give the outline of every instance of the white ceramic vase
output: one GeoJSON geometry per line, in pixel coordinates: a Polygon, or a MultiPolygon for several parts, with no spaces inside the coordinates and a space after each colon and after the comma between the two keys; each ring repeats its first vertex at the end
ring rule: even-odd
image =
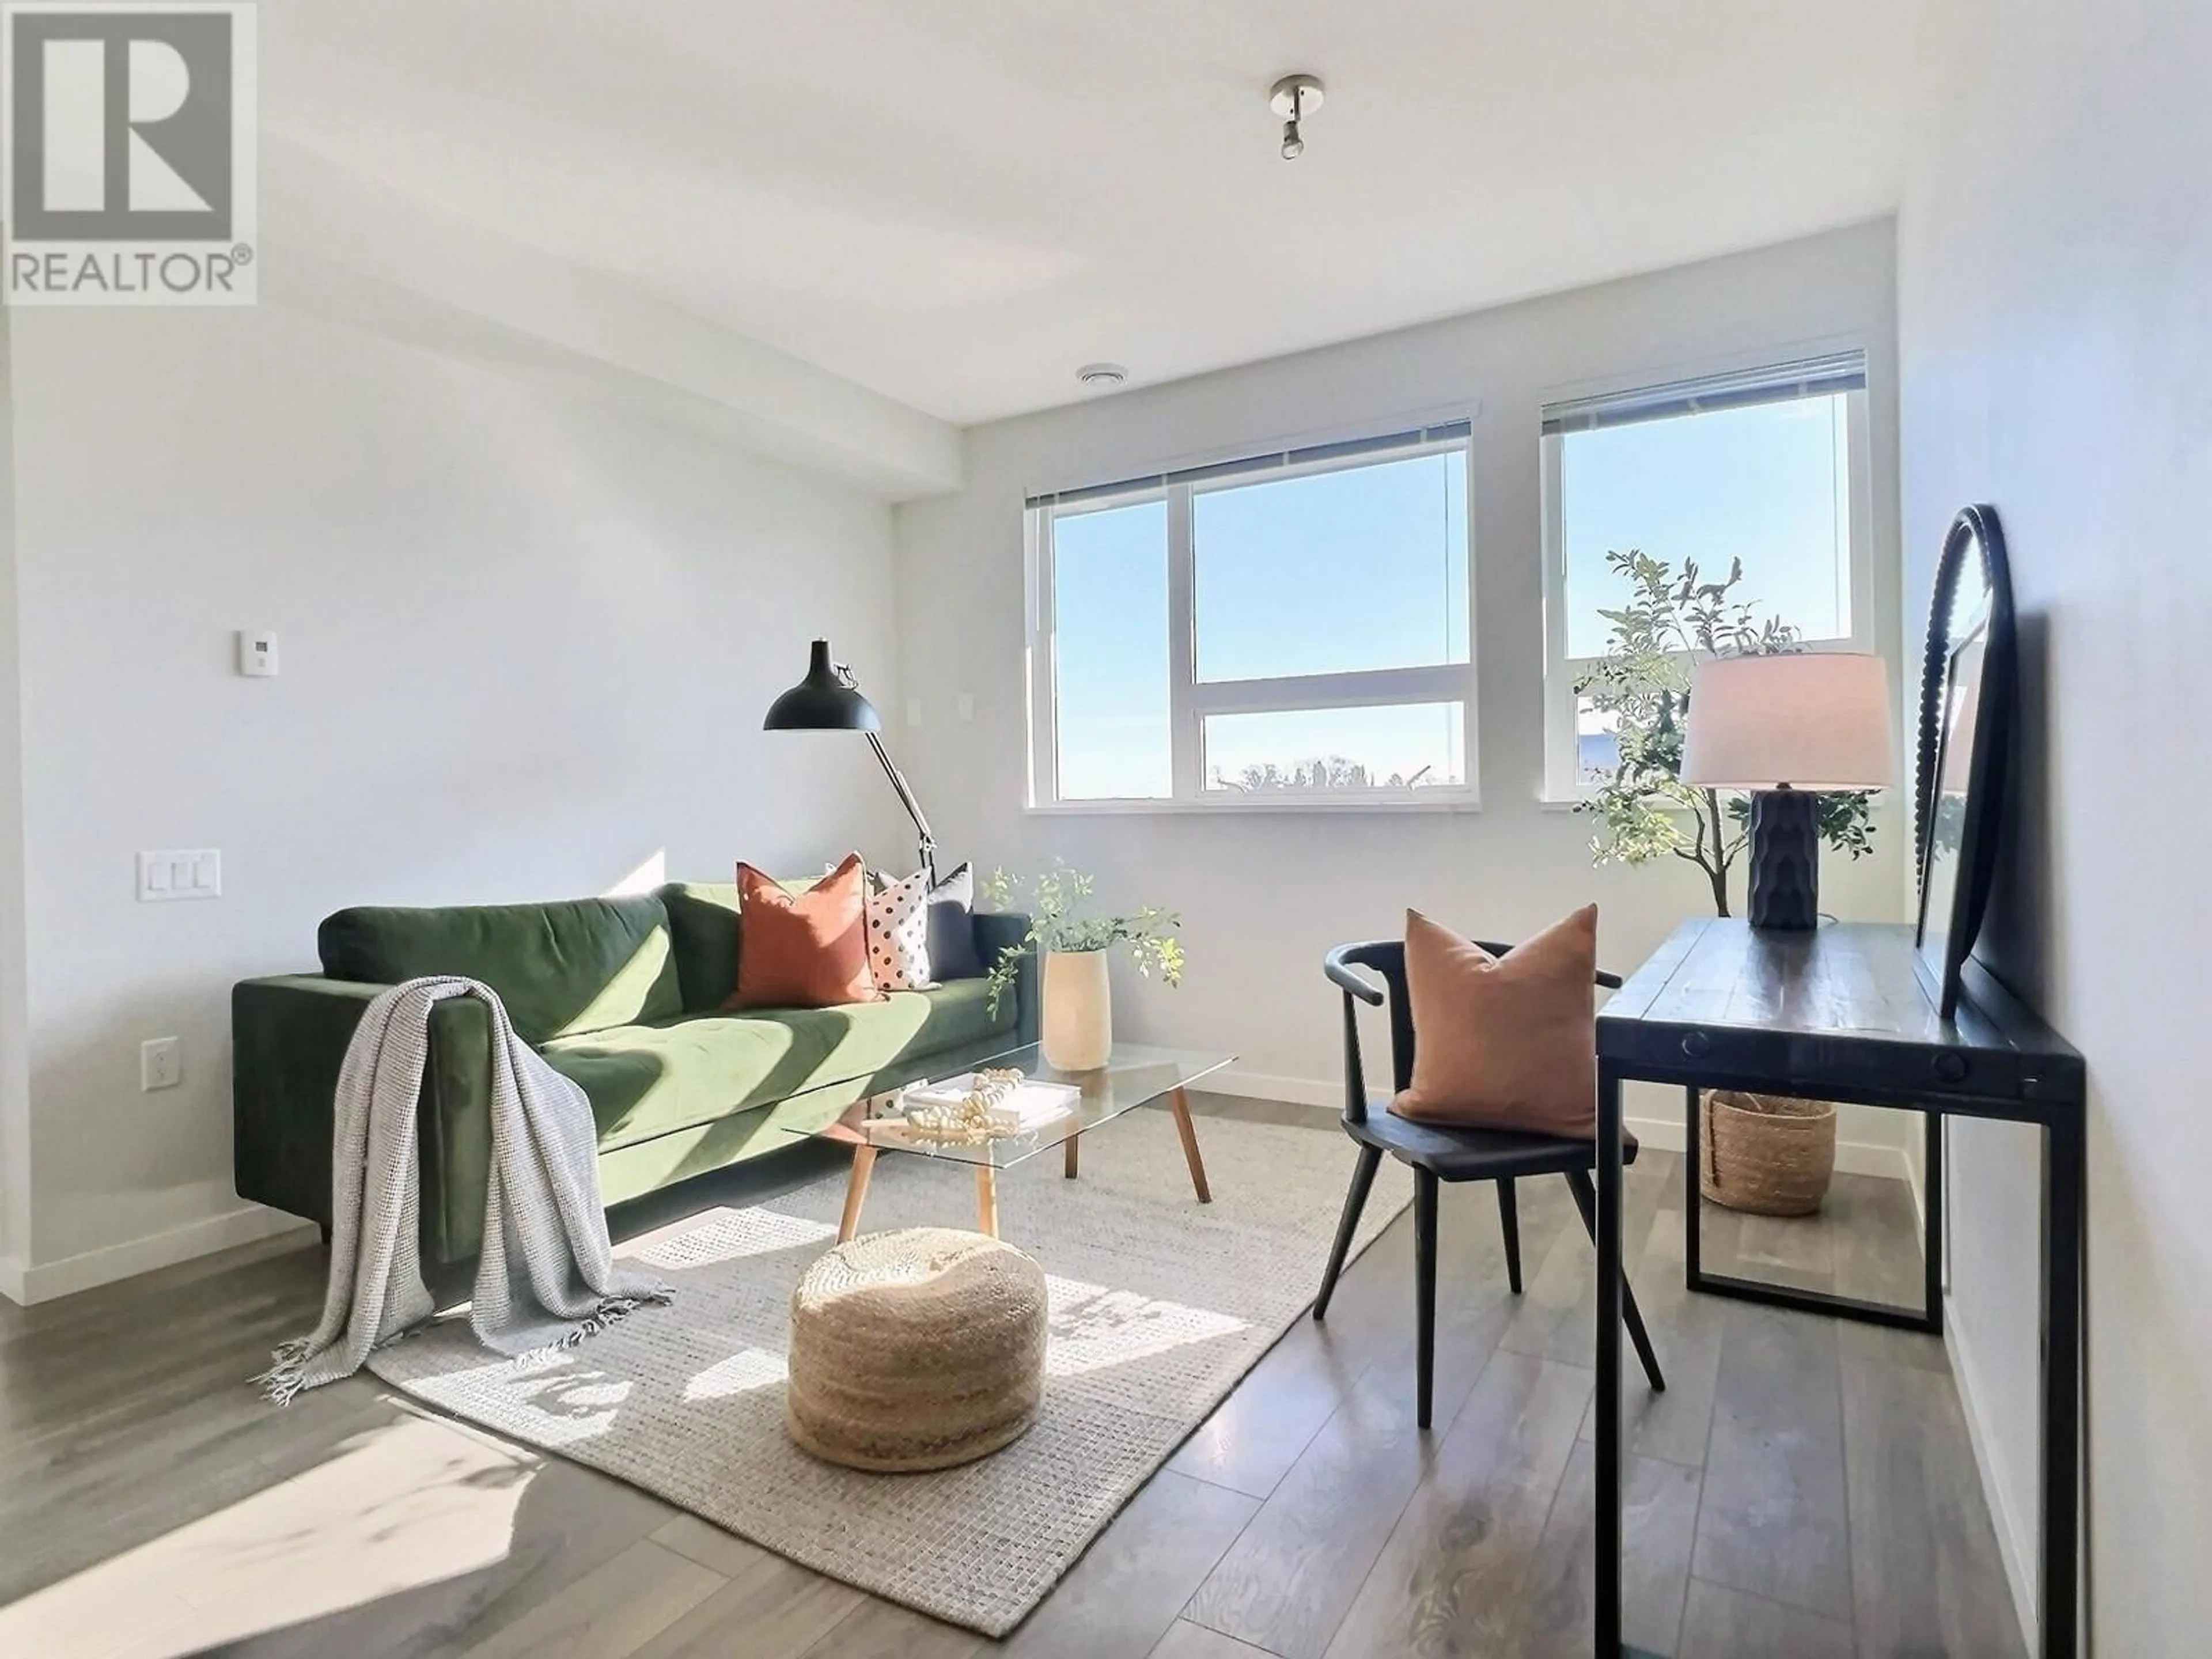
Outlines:
{"type": "Polygon", "coordinates": [[[1105,1065],[1111,1050],[1111,1006],[1107,951],[1047,952],[1043,964],[1042,1046],[1047,1063],[1063,1071],[1088,1071],[1105,1065]]]}

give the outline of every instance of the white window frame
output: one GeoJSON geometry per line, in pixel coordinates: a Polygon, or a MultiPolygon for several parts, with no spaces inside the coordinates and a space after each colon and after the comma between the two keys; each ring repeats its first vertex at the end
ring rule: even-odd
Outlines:
{"type": "Polygon", "coordinates": [[[1474,474],[1470,421],[1415,428],[1425,434],[1442,425],[1454,435],[1342,441],[1272,456],[1196,467],[1130,484],[1030,499],[1024,514],[1030,744],[1028,810],[1033,812],[1079,814],[1268,811],[1425,811],[1474,810],[1479,807],[1474,611],[1474,474]],[[1340,471],[1441,453],[1456,454],[1467,473],[1466,662],[1330,673],[1203,682],[1196,678],[1194,502],[1200,495],[1262,483],[1340,471]],[[1164,797],[1060,799],[1058,786],[1058,737],[1052,529],[1060,518],[1151,501],[1166,502],[1171,794],[1164,797]],[[1206,789],[1203,775],[1203,721],[1210,715],[1449,702],[1461,703],[1462,784],[1411,787],[1253,792],[1206,789]]]}
{"type": "MultiPolygon", "coordinates": [[[[1548,805],[1571,805],[1593,798],[1595,789],[1580,776],[1577,678],[1599,659],[1567,657],[1566,556],[1561,465],[1565,434],[1539,431],[1541,452],[1542,550],[1545,661],[1545,774],[1540,799],[1548,805]]],[[[1875,650],[1875,562],[1869,393],[1863,385],[1844,393],[1850,516],[1847,574],[1851,629],[1848,636],[1800,641],[1809,651],[1865,653],[1875,650]]],[[[1765,363],[1689,376],[1656,386],[1648,382],[1621,384],[1596,393],[1546,401],[1545,420],[1565,404],[1583,410],[1647,403],[1668,396],[1694,397],[1700,386],[1764,381],[1778,386],[1790,384],[1804,363],[1857,356],[1863,374],[1866,352],[1856,345],[1823,353],[1820,359],[1765,360],[1765,363]]]]}

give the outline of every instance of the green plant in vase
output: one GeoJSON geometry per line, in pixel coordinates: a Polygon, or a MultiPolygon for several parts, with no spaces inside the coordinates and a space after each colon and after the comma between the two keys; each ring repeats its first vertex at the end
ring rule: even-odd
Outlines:
{"type": "MultiPolygon", "coordinates": [[[[1684,561],[1679,574],[1669,562],[1632,549],[1607,553],[1607,566],[1629,581],[1632,597],[1625,606],[1601,611],[1610,629],[1605,654],[1574,683],[1577,695],[1612,721],[1619,759],[1577,810],[1598,817],[1601,828],[1591,844],[1595,862],[1639,865],[1672,855],[1698,866],[1707,880],[1717,915],[1729,915],[1729,878],[1748,837],[1748,797],[1684,784],[1680,777],[1693,660],[1700,654],[1766,654],[1802,649],[1796,629],[1773,616],[1758,619],[1755,606],[1735,594],[1744,575],[1738,559],[1723,580],[1706,580],[1695,562],[1684,561]]],[[[1819,833],[1826,844],[1857,858],[1872,851],[1869,793],[1822,793],[1815,803],[1819,833]]]]}
{"type": "Polygon", "coordinates": [[[984,902],[1001,910],[1025,902],[1030,923],[1024,939],[1003,951],[988,972],[988,997],[993,1013],[1018,971],[1020,959],[1032,949],[1042,954],[1042,1045],[1047,1060],[1060,1070],[1086,1071],[1104,1064],[1111,1048],[1110,987],[1107,969],[1109,953],[1116,945],[1126,945],[1139,972],[1148,978],[1156,974],[1170,987],[1179,984],[1184,964],[1179,915],[1155,907],[1103,915],[1096,908],[1095,880],[1055,859],[1052,866],[1025,884],[997,870],[981,884],[984,902]]]}

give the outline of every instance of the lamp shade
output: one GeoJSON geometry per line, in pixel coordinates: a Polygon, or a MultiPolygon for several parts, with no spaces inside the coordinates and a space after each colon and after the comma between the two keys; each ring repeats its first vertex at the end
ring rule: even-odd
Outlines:
{"type": "Polygon", "coordinates": [[[829,642],[822,639],[812,641],[810,666],[805,678],[770,704],[763,728],[769,731],[819,730],[879,731],[882,724],[874,706],[846,681],[832,660],[829,642]]]}
{"type": "Polygon", "coordinates": [[[1887,787],[1894,778],[1889,672],[1881,657],[1859,653],[1804,653],[1715,658],[1696,665],[1688,708],[1681,781],[1699,787],[1765,790],[1786,785],[1803,791],[1887,787]]]}

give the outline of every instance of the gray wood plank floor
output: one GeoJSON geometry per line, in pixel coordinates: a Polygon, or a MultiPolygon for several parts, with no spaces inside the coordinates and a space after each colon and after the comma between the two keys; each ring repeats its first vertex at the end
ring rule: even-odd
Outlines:
{"type": "MultiPolygon", "coordinates": [[[[828,1581],[602,1475],[435,1417],[363,1377],[270,1411],[244,1382],[275,1341],[310,1324],[320,1302],[320,1250],[257,1246],[29,1310],[0,1304],[0,1652],[74,1659],[182,1659],[182,1656],[584,1659],[1368,1659],[1368,1656],[1571,1656],[1587,1652],[1591,1549],[1591,1257],[1562,1182],[1522,1188],[1526,1295],[1509,1297],[1491,1190],[1445,1189],[1435,1428],[1413,1428],[1411,1228],[1402,1217],[1347,1273],[1326,1326],[1299,1323],[1121,1515],[1024,1628],[994,1644],[828,1581]]],[[[1655,1399],[1631,1370],[1626,1601],[1630,1638],[1656,1653],[1696,1656],[2019,1656],[2021,1644],[1941,1342],[1685,1294],[1679,1160],[1648,1152],[1628,1176],[1631,1269],[1672,1386],[1655,1399]]],[[[1911,1202],[1899,1183],[1842,1176],[1823,1217],[1794,1223],[1714,1213],[1704,1241],[1712,1267],[1909,1301],[1919,1264],[1911,1202]]],[[[801,1158],[670,1196],[624,1221],[635,1231],[708,1204],[750,1200],[822,1172],[801,1158]]],[[[1202,1110],[1334,1127],[1308,1110],[1204,1099],[1202,1110]]]]}

